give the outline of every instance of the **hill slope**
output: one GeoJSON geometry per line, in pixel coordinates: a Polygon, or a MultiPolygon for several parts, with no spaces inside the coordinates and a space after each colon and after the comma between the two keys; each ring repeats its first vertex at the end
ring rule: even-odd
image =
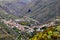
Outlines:
{"type": "Polygon", "coordinates": [[[0,22],[0,40],[9,40],[7,39],[11,40],[15,40],[15,39],[18,35],[19,34],[12,29],[8,27],[4,24],[0,22]]]}
{"type": "Polygon", "coordinates": [[[21,16],[25,16],[25,15],[33,18],[39,20],[37,21],[44,22],[50,20],[48,19],[56,18],[56,16],[60,16],[60,10],[59,12],[60,8],[60,0],[31,0],[33,1],[30,0],[28,3],[27,0],[26,1],[22,0],[23,1],[19,0],[14,0],[16,1],[12,0],[14,1],[9,1],[5,0],[7,1],[3,1],[1,2],[0,0],[0,8],[1,8],[7,12],[9,14],[13,14],[13,15],[21,17],[21,16]]]}

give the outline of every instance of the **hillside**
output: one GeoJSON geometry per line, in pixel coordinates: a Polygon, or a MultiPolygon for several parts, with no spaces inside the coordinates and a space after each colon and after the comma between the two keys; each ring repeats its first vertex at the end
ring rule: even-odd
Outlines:
{"type": "Polygon", "coordinates": [[[60,0],[0,0],[0,40],[60,40],[60,0]]]}
{"type": "Polygon", "coordinates": [[[60,0],[45,0],[47,1],[43,0],[35,0],[29,1],[25,0],[27,1],[21,0],[23,1],[17,0],[13,1],[13,0],[9,2],[10,1],[5,0],[7,1],[0,1],[0,8],[4,10],[5,10],[5,12],[9,13],[7,14],[12,14],[19,17],[25,16],[25,15],[33,18],[36,19],[42,23],[43,22],[47,21],[51,19],[56,18],[56,16],[60,16],[60,10],[59,12],[60,8],[60,5],[59,7],[60,3],[60,0]],[[29,2],[29,3],[28,4],[28,2],[29,2]],[[32,2],[33,2],[33,3],[32,4],[32,2]],[[45,14],[46,14],[46,15],[45,16],[45,14]]]}
{"type": "Polygon", "coordinates": [[[12,29],[8,27],[4,24],[0,22],[0,40],[9,40],[7,39],[11,40],[15,40],[15,39],[18,35],[18,33],[17,33],[12,29]]]}

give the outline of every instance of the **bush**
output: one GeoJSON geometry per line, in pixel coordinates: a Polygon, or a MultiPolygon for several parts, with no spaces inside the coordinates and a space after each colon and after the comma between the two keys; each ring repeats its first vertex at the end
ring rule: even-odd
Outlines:
{"type": "MultiPolygon", "coordinates": [[[[57,40],[60,36],[59,37],[60,33],[58,29],[58,31],[55,30],[57,26],[54,28],[55,27],[50,27],[46,29],[42,32],[35,33],[37,34],[35,35],[31,38],[28,40],[57,40]]],[[[60,27],[59,25],[58,27],[60,27]]]]}

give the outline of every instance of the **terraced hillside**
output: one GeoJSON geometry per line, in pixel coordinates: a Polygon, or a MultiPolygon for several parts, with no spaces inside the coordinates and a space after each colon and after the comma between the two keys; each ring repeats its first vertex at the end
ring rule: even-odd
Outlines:
{"type": "Polygon", "coordinates": [[[50,19],[57,18],[55,17],[60,15],[60,10],[59,12],[60,8],[60,0],[31,0],[29,1],[25,0],[27,1],[21,0],[17,0],[13,1],[15,0],[10,1],[4,0],[6,1],[0,1],[0,8],[1,8],[7,12],[8,14],[12,14],[20,17],[22,16],[26,16],[25,15],[33,18],[39,20],[37,21],[43,22],[48,21],[50,19]]]}
{"type": "Polygon", "coordinates": [[[8,27],[4,24],[0,22],[0,40],[9,40],[7,39],[11,40],[15,40],[15,39],[18,35],[18,33],[17,33],[12,29],[8,27]]]}

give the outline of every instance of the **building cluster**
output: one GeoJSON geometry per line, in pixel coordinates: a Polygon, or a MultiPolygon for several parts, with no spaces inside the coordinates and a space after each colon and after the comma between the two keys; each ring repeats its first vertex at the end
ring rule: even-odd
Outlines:
{"type": "Polygon", "coordinates": [[[22,25],[17,22],[16,22],[11,19],[7,21],[8,20],[2,19],[1,22],[2,22],[8,26],[8,27],[12,28],[16,27],[18,29],[22,31],[27,31],[29,32],[32,31],[30,32],[35,31],[33,29],[28,26],[26,26],[22,25]]]}
{"type": "Polygon", "coordinates": [[[60,20],[60,19],[57,19],[49,23],[41,25],[36,25],[31,27],[22,25],[17,22],[15,22],[15,21],[11,19],[7,21],[8,20],[2,19],[1,18],[1,22],[2,22],[8,26],[8,27],[12,28],[16,27],[18,29],[22,31],[33,32],[35,31],[34,28],[37,28],[36,31],[44,31],[40,29],[44,27],[50,27],[56,25],[55,22],[56,21],[60,20]]]}
{"type": "Polygon", "coordinates": [[[24,30],[24,26],[21,25],[15,22],[11,19],[7,21],[4,19],[2,20],[4,23],[5,24],[9,27],[14,28],[15,27],[22,31],[24,30]]]}

